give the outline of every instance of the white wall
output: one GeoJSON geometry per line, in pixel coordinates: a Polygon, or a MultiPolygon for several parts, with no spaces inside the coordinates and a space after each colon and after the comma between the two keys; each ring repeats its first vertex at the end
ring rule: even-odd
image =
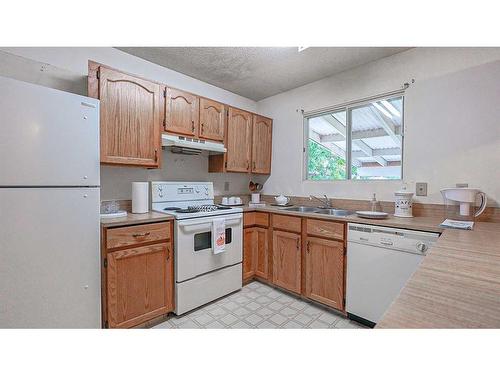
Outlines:
{"type": "Polygon", "coordinates": [[[417,81],[407,91],[405,102],[405,112],[404,179],[414,191],[414,182],[428,182],[428,197],[416,197],[416,201],[428,203],[443,203],[438,189],[463,182],[479,187],[488,194],[490,205],[497,205],[500,200],[499,174],[500,156],[500,99],[499,95],[500,75],[497,68],[482,64],[500,60],[500,48],[415,48],[260,101],[257,111],[274,119],[272,174],[265,184],[263,192],[267,194],[281,193],[301,196],[326,194],[338,198],[369,199],[374,191],[380,200],[392,200],[394,191],[400,189],[401,181],[357,181],[315,182],[302,180],[303,152],[303,119],[300,110],[309,111],[398,89],[406,82],[417,81]],[[474,86],[475,78],[481,79],[480,84],[474,86]],[[476,106],[470,103],[485,103],[476,106]]]}
{"type": "MultiPolygon", "coordinates": [[[[125,53],[113,48],[98,47],[92,48],[68,47],[22,47],[0,48],[0,74],[80,94],[86,95],[86,78],[88,71],[88,60],[93,60],[130,73],[217,100],[230,105],[255,112],[258,104],[251,100],[201,81],[125,53]]],[[[106,166],[101,167],[101,199],[129,199],[131,195],[131,181],[167,180],[215,181],[215,194],[240,193],[247,193],[249,179],[263,182],[263,177],[236,173],[220,174],[208,174],[208,158],[204,156],[184,156],[174,155],[167,151],[163,151],[163,168],[158,170],[149,170],[141,168],[106,166]],[[230,183],[229,192],[223,190],[225,181],[230,183]]]]}

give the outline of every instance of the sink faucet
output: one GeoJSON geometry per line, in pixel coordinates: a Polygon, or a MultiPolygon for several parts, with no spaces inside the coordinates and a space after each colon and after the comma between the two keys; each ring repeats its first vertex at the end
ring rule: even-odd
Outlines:
{"type": "Polygon", "coordinates": [[[332,208],[329,198],[328,199],[327,195],[324,195],[324,198],[319,198],[315,196],[311,195],[310,196],[309,198],[310,200],[315,199],[319,201],[323,204],[322,208],[332,208]]]}

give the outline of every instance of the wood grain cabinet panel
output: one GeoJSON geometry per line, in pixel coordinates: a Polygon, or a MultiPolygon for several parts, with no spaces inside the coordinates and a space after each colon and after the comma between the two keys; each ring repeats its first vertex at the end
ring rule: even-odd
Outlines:
{"type": "Polygon", "coordinates": [[[200,98],[200,117],[199,138],[217,141],[224,141],[225,125],[225,106],[222,104],[206,98],[200,98]]]}
{"type": "Polygon", "coordinates": [[[145,243],[170,239],[170,226],[166,225],[163,223],[154,223],[150,224],[146,224],[107,229],[107,239],[106,246],[108,250],[121,247],[135,245],[140,245],[145,243]]]}
{"type": "Polygon", "coordinates": [[[288,215],[284,215],[274,214],[272,220],[272,224],[273,228],[274,228],[286,231],[290,231],[298,233],[301,233],[302,228],[301,225],[301,218],[288,215]]]}
{"type": "Polygon", "coordinates": [[[164,131],[193,137],[197,137],[198,133],[199,117],[199,98],[195,95],[179,90],[167,87],[166,91],[165,110],[165,124],[164,131]]]}
{"type": "Polygon", "coordinates": [[[131,327],[173,310],[173,278],[171,274],[172,266],[172,251],[170,242],[121,250],[108,254],[107,281],[107,305],[108,323],[110,328],[126,328],[131,327]]]}
{"type": "Polygon", "coordinates": [[[256,258],[256,254],[257,234],[254,228],[248,228],[244,230],[243,247],[243,280],[248,280],[252,278],[255,274],[255,270],[256,266],[255,262],[256,258]]]}
{"type": "Polygon", "coordinates": [[[269,264],[268,253],[269,255],[268,246],[268,229],[265,228],[255,227],[254,230],[255,233],[254,240],[256,244],[256,248],[255,253],[256,253],[255,260],[255,276],[262,278],[267,280],[268,276],[268,268],[269,264]]]}
{"type": "Polygon", "coordinates": [[[99,66],[99,76],[100,122],[100,162],[106,164],[117,164],[155,168],[160,167],[160,160],[159,156],[161,139],[160,96],[160,85],[101,66],[99,66]]]}
{"type": "Polygon", "coordinates": [[[255,226],[255,225],[263,227],[268,227],[269,225],[269,215],[268,213],[260,212],[245,212],[243,215],[244,227],[251,226],[255,226]]]}
{"type": "Polygon", "coordinates": [[[311,299],[340,310],[344,310],[344,243],[337,241],[308,237],[306,242],[305,277],[305,296],[311,299]]]}
{"type": "Polygon", "coordinates": [[[300,234],[277,231],[273,231],[273,269],[272,273],[273,283],[283,288],[296,293],[301,293],[301,238],[300,234]]]}
{"type": "Polygon", "coordinates": [[[228,114],[228,120],[226,144],[227,151],[226,156],[226,171],[231,172],[250,172],[251,146],[252,114],[235,108],[229,107],[228,114]]]}
{"type": "Polygon", "coordinates": [[[252,142],[252,167],[251,169],[252,173],[261,174],[270,174],[271,172],[272,137],[272,120],[258,115],[253,115],[252,142]]]}
{"type": "Polygon", "coordinates": [[[336,222],[321,220],[311,219],[307,219],[307,234],[314,236],[326,237],[339,240],[344,240],[344,232],[345,224],[336,222]]]}

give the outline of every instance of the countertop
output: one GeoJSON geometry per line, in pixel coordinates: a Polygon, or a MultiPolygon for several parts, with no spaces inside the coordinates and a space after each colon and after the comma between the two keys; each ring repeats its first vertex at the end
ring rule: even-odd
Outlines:
{"type": "Polygon", "coordinates": [[[417,270],[412,276],[376,327],[381,328],[500,328],[500,223],[475,223],[473,231],[446,229],[426,256],[417,270]]]}
{"type": "MultiPolygon", "coordinates": [[[[330,218],[331,220],[353,222],[435,232],[442,232],[440,238],[427,254],[419,267],[409,280],[399,295],[386,312],[375,328],[500,328],[500,223],[476,222],[473,230],[444,229],[439,226],[443,219],[430,217],[396,218],[391,215],[388,219],[380,220],[361,219],[355,216],[330,218]]],[[[244,211],[260,211],[298,216],[317,217],[323,219],[329,219],[323,215],[285,211],[281,208],[267,206],[263,208],[245,208],[244,211]]]]}
{"type": "Polygon", "coordinates": [[[141,214],[135,214],[128,212],[127,216],[118,218],[106,219],[101,219],[101,227],[113,227],[130,225],[141,224],[156,222],[173,220],[175,218],[173,216],[152,211],[147,213],[141,214]]]}
{"type": "Polygon", "coordinates": [[[305,213],[290,211],[280,207],[267,205],[266,207],[253,208],[246,205],[242,207],[244,212],[250,212],[254,211],[265,212],[295,216],[315,218],[326,220],[330,220],[347,222],[360,223],[382,226],[433,232],[439,233],[443,232],[443,228],[439,227],[439,224],[444,220],[440,218],[428,217],[423,217],[403,218],[395,217],[391,215],[386,219],[366,219],[357,217],[356,214],[342,217],[313,213],[305,213]]]}

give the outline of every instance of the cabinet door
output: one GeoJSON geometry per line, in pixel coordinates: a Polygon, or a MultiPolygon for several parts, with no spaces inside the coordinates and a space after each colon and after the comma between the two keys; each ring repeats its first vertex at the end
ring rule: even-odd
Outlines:
{"type": "Polygon", "coordinates": [[[159,157],[161,137],[160,100],[160,85],[100,66],[99,73],[100,125],[100,163],[134,165],[148,167],[159,167],[159,157]]]}
{"type": "Polygon", "coordinates": [[[192,94],[171,88],[167,88],[165,106],[165,131],[194,137],[198,135],[199,109],[199,98],[192,94]]]}
{"type": "Polygon", "coordinates": [[[131,327],[173,310],[173,276],[171,243],[166,243],[152,245],[111,252],[107,256],[108,261],[107,274],[107,307],[108,323],[110,328],[126,328],[131,327]]]}
{"type": "Polygon", "coordinates": [[[255,266],[256,255],[257,233],[254,228],[248,228],[244,230],[243,248],[244,246],[243,255],[243,280],[248,280],[254,276],[255,272],[256,264],[255,266]]]}
{"type": "Polygon", "coordinates": [[[301,237],[299,234],[277,231],[273,231],[273,283],[288,290],[298,293],[301,293],[301,237]]]}
{"type": "Polygon", "coordinates": [[[271,172],[272,135],[272,120],[258,115],[253,115],[252,146],[252,173],[265,174],[270,174],[271,172]]]}
{"type": "Polygon", "coordinates": [[[307,297],[343,311],[344,305],[343,301],[344,295],[344,246],[343,242],[322,239],[309,237],[306,244],[306,284],[305,289],[307,297]]]}
{"type": "Polygon", "coordinates": [[[230,107],[228,113],[227,143],[226,146],[227,149],[226,158],[227,165],[226,170],[232,172],[250,172],[251,142],[252,115],[250,113],[233,108],[230,107]]]}
{"type": "Polygon", "coordinates": [[[200,98],[200,121],[199,136],[200,138],[218,141],[223,141],[224,139],[225,118],[224,116],[225,112],[223,104],[204,98],[200,98]]]}
{"type": "Polygon", "coordinates": [[[255,275],[266,280],[268,276],[268,229],[262,228],[254,228],[255,234],[256,249],[255,264],[255,275]]]}

